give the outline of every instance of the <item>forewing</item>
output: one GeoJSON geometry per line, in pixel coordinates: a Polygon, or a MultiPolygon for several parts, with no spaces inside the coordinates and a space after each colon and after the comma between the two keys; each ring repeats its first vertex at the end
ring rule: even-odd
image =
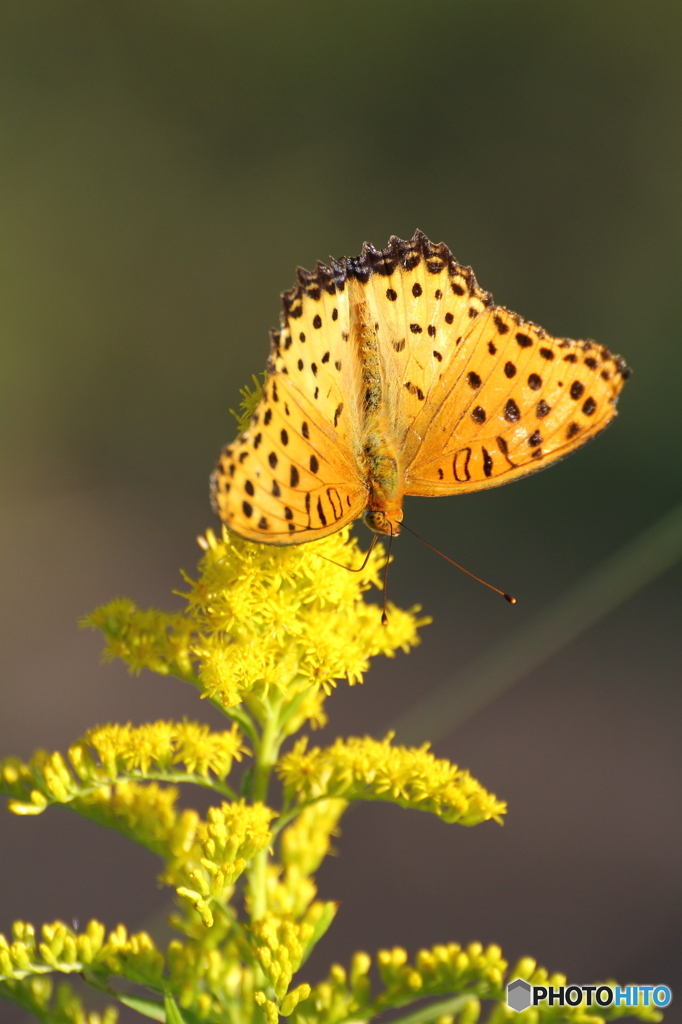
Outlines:
{"type": "Polygon", "coordinates": [[[474,320],[413,427],[422,439],[406,471],[406,495],[446,495],[497,486],[550,465],[597,435],[616,415],[616,400],[629,373],[623,360],[593,342],[552,338],[541,328],[500,307],[493,307],[474,320]]]}
{"type": "Polygon", "coordinates": [[[349,313],[344,274],[319,265],[315,274],[299,271],[299,285],[283,296],[282,329],[272,335],[272,350],[263,397],[247,430],[222,452],[212,478],[212,496],[215,509],[229,528],[249,540],[278,544],[301,543],[331,534],[357,518],[366,507],[367,487],[360,465],[359,381],[361,373],[349,335],[349,313]]]}

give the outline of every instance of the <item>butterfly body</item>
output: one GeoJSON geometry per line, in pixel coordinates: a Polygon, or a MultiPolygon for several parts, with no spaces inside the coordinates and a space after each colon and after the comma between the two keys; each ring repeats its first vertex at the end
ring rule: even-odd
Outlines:
{"type": "Polygon", "coordinates": [[[300,543],[330,534],[364,514],[367,525],[378,533],[399,534],[404,495],[440,496],[497,486],[551,464],[600,432],[615,416],[615,403],[628,372],[622,360],[593,342],[551,338],[543,329],[494,304],[491,295],[479,288],[472,272],[455,261],[446,245],[432,243],[420,231],[409,241],[392,238],[384,251],[366,245],[361,256],[319,265],[313,273],[299,271],[297,287],[284,294],[281,330],[272,334],[272,349],[261,401],[247,430],[222,452],[212,478],[213,505],[227,526],[248,539],[277,544],[300,543]]]}

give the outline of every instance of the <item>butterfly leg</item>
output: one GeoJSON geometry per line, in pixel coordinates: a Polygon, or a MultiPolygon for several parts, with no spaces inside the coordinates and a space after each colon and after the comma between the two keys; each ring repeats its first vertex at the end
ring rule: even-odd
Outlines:
{"type": "Polygon", "coordinates": [[[333,564],[334,564],[351,572],[359,572],[363,571],[367,564],[378,539],[378,534],[375,534],[373,537],[364,559],[360,567],[352,568],[341,564],[325,556],[319,556],[333,564]]]}
{"type": "MultiPolygon", "coordinates": [[[[388,622],[386,607],[387,603],[387,579],[391,553],[391,550],[394,537],[393,531],[391,530],[383,577],[383,601],[381,622],[383,626],[387,626],[388,622]]],[[[389,521],[389,526],[391,525],[389,521]]]]}

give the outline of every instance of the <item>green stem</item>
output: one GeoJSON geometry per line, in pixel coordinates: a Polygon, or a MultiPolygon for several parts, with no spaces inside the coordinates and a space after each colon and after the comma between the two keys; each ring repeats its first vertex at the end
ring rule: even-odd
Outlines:
{"type": "Polygon", "coordinates": [[[294,819],[300,815],[303,810],[323,800],[332,799],[342,799],[350,803],[347,797],[339,797],[328,793],[324,793],[308,800],[297,803],[292,807],[288,801],[282,809],[281,813],[271,828],[271,833],[275,836],[294,819]]]}
{"type": "MultiPolygon", "coordinates": [[[[231,800],[235,800],[239,797],[227,783],[214,777],[179,771],[149,770],[145,772],[137,770],[119,772],[114,776],[104,777],[89,784],[83,784],[66,799],[57,799],[48,792],[44,794],[48,800],[47,806],[67,806],[78,800],[85,799],[104,788],[124,782],[141,782],[157,781],[173,784],[187,783],[208,789],[231,800]]],[[[17,795],[11,792],[9,787],[1,787],[0,796],[6,796],[14,800],[28,802],[28,794],[17,795]]]]}
{"type": "MultiPolygon", "coordinates": [[[[267,703],[267,716],[264,721],[260,739],[254,748],[254,771],[252,789],[253,802],[267,802],[269,784],[273,769],[279,755],[279,750],[282,740],[280,717],[283,695],[277,692],[267,703]]],[[[267,908],[266,878],[267,874],[268,853],[267,849],[257,854],[253,859],[249,873],[250,915],[252,920],[259,920],[264,916],[267,908]]]]}
{"type": "Polygon", "coordinates": [[[251,718],[240,706],[226,707],[219,698],[210,696],[205,693],[202,682],[197,676],[184,673],[177,668],[171,672],[174,677],[193,686],[202,692],[202,696],[219,711],[231,720],[238,724],[255,744],[258,739],[256,728],[251,718]]]}
{"type": "MultiPolygon", "coordinates": [[[[305,698],[313,691],[314,685],[309,685],[298,693],[289,703],[283,711],[280,720],[280,727],[283,728],[288,722],[293,715],[297,712],[305,698]]],[[[292,689],[303,680],[301,676],[296,676],[292,681],[291,685],[292,689]]]]}
{"type": "MultiPolygon", "coordinates": [[[[471,999],[476,997],[473,993],[454,997],[425,1006],[395,1021],[394,1024],[426,1024],[440,1016],[448,1014],[454,1015],[461,1011],[471,999]]],[[[373,1010],[371,1016],[387,1007],[382,1007],[373,1010]]]]}

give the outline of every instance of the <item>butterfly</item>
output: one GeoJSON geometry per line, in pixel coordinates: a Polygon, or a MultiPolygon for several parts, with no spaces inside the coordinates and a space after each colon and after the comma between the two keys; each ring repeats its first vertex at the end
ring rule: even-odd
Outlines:
{"type": "Polygon", "coordinates": [[[319,263],[313,273],[298,269],[296,286],[282,295],[281,329],[271,332],[271,351],[262,397],[246,430],[223,450],[211,478],[212,505],[228,528],[248,540],[281,545],[302,543],[327,536],[362,516],[376,534],[399,535],[404,496],[439,496],[466,493],[504,484],[553,464],[599,434],[616,416],[616,401],[629,372],[623,360],[595,342],[554,338],[539,326],[494,303],[491,295],[479,287],[472,270],[457,263],[445,243],[434,244],[419,230],[408,242],[393,236],[383,251],[365,243],[360,256],[319,263]]]}

